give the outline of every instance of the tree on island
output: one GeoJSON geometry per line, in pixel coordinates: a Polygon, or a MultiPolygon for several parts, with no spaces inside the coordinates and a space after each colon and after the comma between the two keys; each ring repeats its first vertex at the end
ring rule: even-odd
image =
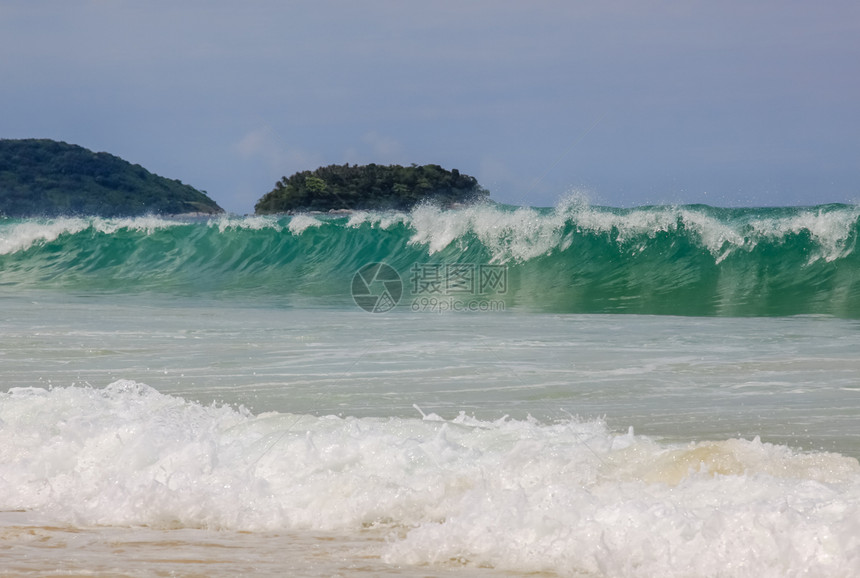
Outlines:
{"type": "Polygon", "coordinates": [[[405,167],[398,165],[352,165],[346,164],[321,167],[313,171],[298,172],[277,182],[274,189],[262,197],[255,206],[255,214],[264,214],[303,211],[358,210],[409,210],[418,203],[427,201],[445,206],[489,199],[489,193],[479,185],[475,178],[461,173],[455,169],[448,171],[435,164],[405,167]]]}
{"type": "Polygon", "coordinates": [[[140,166],[104,152],[95,153],[83,147],[46,139],[26,139],[22,140],[0,139],[0,216],[13,217],[88,215],[105,217],[136,216],[147,214],[172,215],[191,213],[216,214],[224,211],[203,192],[180,182],[155,175],[140,166]]]}

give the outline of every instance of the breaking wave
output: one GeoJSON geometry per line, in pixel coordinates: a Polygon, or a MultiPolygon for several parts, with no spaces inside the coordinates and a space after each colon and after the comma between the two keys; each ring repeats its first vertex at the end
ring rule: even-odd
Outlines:
{"type": "Polygon", "coordinates": [[[0,220],[0,286],[83,291],[181,293],[253,300],[257,298],[338,307],[352,304],[349,287],[356,270],[369,263],[386,262],[407,281],[414,266],[429,263],[504,266],[508,279],[502,295],[508,307],[567,313],[616,313],[756,316],[818,314],[860,318],[860,256],[857,251],[860,207],[849,205],[729,209],[704,206],[661,206],[624,209],[597,207],[569,200],[550,210],[486,204],[445,211],[424,205],[408,213],[358,212],[346,215],[301,215],[277,217],[222,217],[210,220],[175,220],[153,217],[130,219],[73,218],[50,220],[0,220]]]}

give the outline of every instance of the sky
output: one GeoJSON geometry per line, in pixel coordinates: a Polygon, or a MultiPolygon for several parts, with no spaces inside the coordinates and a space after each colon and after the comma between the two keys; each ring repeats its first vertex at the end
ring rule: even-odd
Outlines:
{"type": "Polygon", "coordinates": [[[329,164],[438,164],[476,177],[498,203],[550,207],[569,195],[583,196],[595,204],[623,207],[651,204],[704,203],[717,206],[811,205],[835,202],[860,202],[860,4],[854,0],[663,1],[627,0],[423,0],[305,1],[301,0],[0,0],[0,138],[50,138],[117,155],[157,173],[204,190],[226,210],[243,215],[283,176],[329,164]]]}

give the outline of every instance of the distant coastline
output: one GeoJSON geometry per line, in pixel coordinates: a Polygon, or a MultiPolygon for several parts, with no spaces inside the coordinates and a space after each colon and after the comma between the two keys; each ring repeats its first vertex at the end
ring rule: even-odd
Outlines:
{"type": "Polygon", "coordinates": [[[0,139],[0,217],[47,217],[70,216],[131,217],[151,214],[167,216],[184,215],[214,215],[224,213],[223,209],[205,193],[181,182],[156,175],[142,167],[105,152],[96,153],[83,147],[47,139],[0,139]]]}
{"type": "MultiPolygon", "coordinates": [[[[0,218],[60,217],[66,216],[127,217],[152,215],[186,218],[204,218],[226,213],[207,193],[180,181],[159,176],[140,166],[105,152],[94,152],[81,146],[48,139],[0,139],[0,218]]],[[[461,207],[489,200],[489,192],[478,184],[474,177],[433,164],[404,166],[396,165],[351,165],[347,163],[298,172],[277,182],[274,188],[259,199],[255,206],[256,215],[309,213],[313,214],[344,215],[363,210],[390,210],[407,211],[419,204],[428,203],[447,209],[461,207]]]]}

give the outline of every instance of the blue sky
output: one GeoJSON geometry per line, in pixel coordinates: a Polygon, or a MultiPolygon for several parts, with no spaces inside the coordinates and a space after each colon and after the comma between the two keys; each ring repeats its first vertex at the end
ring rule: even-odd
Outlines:
{"type": "Polygon", "coordinates": [[[706,203],[718,206],[811,204],[860,201],[860,2],[778,0],[705,2],[444,0],[431,2],[387,1],[150,0],[143,2],[116,0],[0,0],[0,138],[52,138],[110,153],[206,191],[227,210],[244,214],[283,175],[332,163],[435,163],[476,176],[498,202],[549,207],[566,194],[583,193],[596,204],[627,206],[660,203],[706,203]]]}

